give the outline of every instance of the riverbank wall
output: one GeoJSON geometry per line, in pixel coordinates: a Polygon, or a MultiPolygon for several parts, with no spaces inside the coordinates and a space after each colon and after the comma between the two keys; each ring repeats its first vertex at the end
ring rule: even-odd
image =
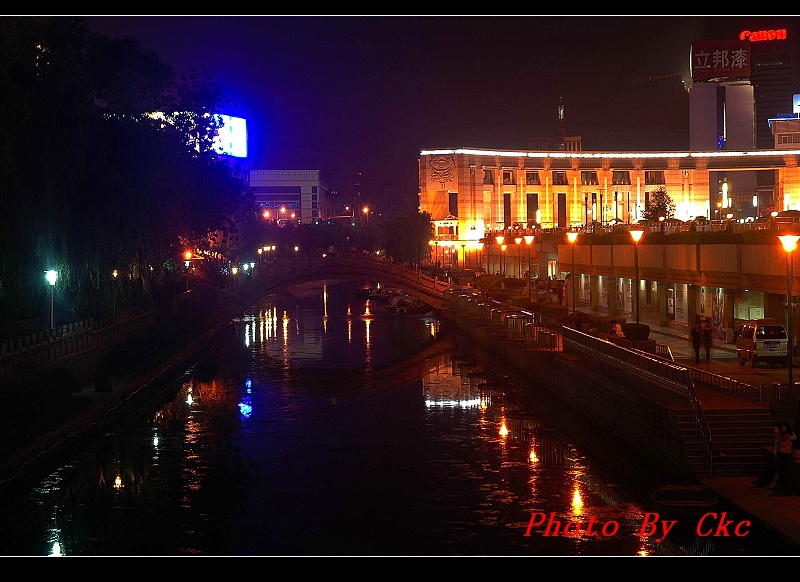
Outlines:
{"type": "Polygon", "coordinates": [[[654,399],[646,390],[640,390],[630,379],[621,377],[616,372],[617,366],[605,366],[601,359],[588,356],[584,353],[573,353],[561,343],[556,325],[544,346],[530,348],[529,342],[509,335],[507,327],[489,319],[480,317],[458,306],[458,302],[450,300],[440,315],[487,353],[503,361],[528,383],[528,388],[542,387],[589,422],[598,425],[621,439],[646,456],[650,462],[677,481],[690,481],[696,478],[694,467],[689,463],[683,436],[678,426],[687,422],[683,405],[654,399]]]}

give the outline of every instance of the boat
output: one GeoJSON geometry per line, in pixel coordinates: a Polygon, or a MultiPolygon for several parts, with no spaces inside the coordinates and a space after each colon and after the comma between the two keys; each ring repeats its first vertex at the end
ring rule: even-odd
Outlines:
{"type": "Polygon", "coordinates": [[[653,508],[659,515],[659,519],[675,520],[695,523],[706,513],[715,511],[718,504],[718,494],[711,489],[701,484],[667,484],[656,488],[651,496],[653,508]]]}
{"type": "Polygon", "coordinates": [[[420,299],[399,293],[389,297],[386,309],[389,313],[396,315],[431,315],[433,312],[433,308],[420,299]]]}
{"type": "Polygon", "coordinates": [[[392,298],[402,294],[401,290],[397,288],[387,287],[375,287],[370,289],[368,293],[368,299],[377,299],[381,300],[388,301],[392,298]]]}

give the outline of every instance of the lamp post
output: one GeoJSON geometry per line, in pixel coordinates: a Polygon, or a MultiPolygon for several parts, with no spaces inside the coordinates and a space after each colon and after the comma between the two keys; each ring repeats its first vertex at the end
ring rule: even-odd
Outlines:
{"type": "Polygon", "coordinates": [[[113,313],[113,317],[114,323],[116,320],[116,282],[118,275],[118,270],[112,270],[112,297],[113,313]]]}
{"type": "Polygon", "coordinates": [[[635,245],[635,258],[634,262],[635,270],[635,284],[634,288],[635,312],[636,323],[640,324],[639,311],[639,285],[638,262],[638,244],[644,234],[644,230],[631,230],[630,233],[635,245]]]}
{"type": "Polygon", "coordinates": [[[567,232],[567,239],[571,246],[571,255],[572,263],[570,277],[571,281],[572,311],[573,315],[576,309],[575,302],[575,245],[578,236],[578,232],[572,231],[567,232]]]}
{"type": "Polygon", "coordinates": [[[498,245],[500,249],[499,257],[500,271],[502,277],[502,246],[505,239],[504,235],[499,235],[495,237],[496,242],[498,245]]]}
{"type": "Polygon", "coordinates": [[[58,277],[58,272],[55,270],[45,270],[45,280],[49,283],[51,290],[50,329],[53,330],[54,328],[54,289],[56,281],[58,277]]]}
{"type": "Polygon", "coordinates": [[[782,235],[778,237],[786,253],[787,261],[787,322],[788,340],[787,344],[789,397],[792,397],[794,392],[793,375],[793,323],[794,317],[792,301],[793,252],[795,249],[800,236],[796,235],[782,235]]]}
{"type": "Polygon", "coordinates": [[[185,251],[184,256],[184,262],[186,269],[186,291],[189,292],[189,275],[192,255],[192,251],[185,251]]]}
{"type": "Polygon", "coordinates": [[[462,263],[461,268],[464,269],[466,268],[466,254],[465,247],[466,247],[465,243],[461,243],[462,253],[462,263]]]}
{"type": "Polygon", "coordinates": [[[262,262],[262,257],[263,247],[259,248],[258,247],[257,253],[258,251],[259,259],[259,267],[261,266],[262,262]]]}
{"type": "Polygon", "coordinates": [[[236,276],[238,272],[238,268],[237,266],[233,266],[231,269],[231,271],[234,277],[234,286],[236,286],[236,276]]]}
{"type": "Polygon", "coordinates": [[[527,274],[528,294],[528,302],[530,305],[531,295],[531,277],[530,270],[531,266],[530,261],[530,248],[532,243],[534,239],[534,235],[525,235],[524,239],[527,246],[528,256],[528,265],[527,274]]]}
{"type": "MultiPolygon", "coordinates": [[[[477,244],[478,260],[478,265],[481,269],[482,267],[482,251],[485,243],[483,241],[479,241],[477,244]]],[[[488,260],[487,262],[487,272],[488,270],[488,260]]]]}
{"type": "Polygon", "coordinates": [[[518,278],[522,279],[521,278],[521,257],[520,244],[523,240],[523,237],[515,237],[515,239],[514,240],[517,248],[518,262],[517,260],[518,266],[518,278]]]}
{"type": "Polygon", "coordinates": [[[507,248],[507,244],[501,244],[500,247],[501,252],[500,261],[501,277],[505,278],[505,252],[507,248]]]}

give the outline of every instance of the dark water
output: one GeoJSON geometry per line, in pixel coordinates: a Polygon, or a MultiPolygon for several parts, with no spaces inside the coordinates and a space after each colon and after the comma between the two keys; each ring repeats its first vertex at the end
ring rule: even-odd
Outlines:
{"type": "Polygon", "coordinates": [[[170,398],[145,418],[136,419],[124,434],[112,435],[66,464],[22,498],[5,501],[0,518],[0,555],[53,555],[358,555],[497,555],[628,556],[651,555],[751,555],[787,552],[762,532],[747,542],[704,538],[639,536],[649,507],[643,494],[659,477],[641,470],[635,456],[612,438],[551,402],[545,394],[515,378],[499,363],[464,345],[436,317],[399,317],[382,314],[380,306],[343,286],[334,286],[300,297],[267,297],[226,330],[214,355],[197,364],[175,388],[170,398]],[[538,520],[551,518],[562,525],[557,535],[548,535],[538,520]],[[590,523],[598,534],[587,535],[590,523]]]}

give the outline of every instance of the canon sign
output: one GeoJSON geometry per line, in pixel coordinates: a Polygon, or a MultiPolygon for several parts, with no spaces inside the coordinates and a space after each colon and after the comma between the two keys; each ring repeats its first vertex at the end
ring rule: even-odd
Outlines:
{"type": "Polygon", "coordinates": [[[763,30],[755,32],[744,30],[739,34],[739,39],[743,41],[757,42],[762,41],[785,40],[787,39],[787,29],[778,29],[776,30],[763,30]]]}

